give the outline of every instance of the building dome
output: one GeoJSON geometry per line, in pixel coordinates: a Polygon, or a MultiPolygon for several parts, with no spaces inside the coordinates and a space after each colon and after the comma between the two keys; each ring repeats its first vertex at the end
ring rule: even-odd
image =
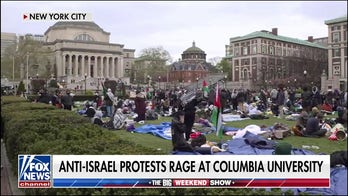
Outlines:
{"type": "Polygon", "coordinates": [[[189,53],[206,53],[204,51],[199,48],[195,46],[195,42],[193,41],[192,47],[191,47],[187,49],[183,52],[184,54],[189,53]]]}
{"type": "Polygon", "coordinates": [[[91,21],[79,21],[69,22],[59,21],[61,22],[56,22],[53,26],[49,27],[45,33],[46,35],[47,33],[48,32],[52,30],[61,29],[71,28],[84,29],[99,31],[100,31],[104,33],[111,34],[104,31],[104,30],[95,23],[91,21]]]}

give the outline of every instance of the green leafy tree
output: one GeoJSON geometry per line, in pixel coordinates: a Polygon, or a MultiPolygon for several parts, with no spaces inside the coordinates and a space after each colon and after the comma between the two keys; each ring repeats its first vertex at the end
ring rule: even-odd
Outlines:
{"type": "Polygon", "coordinates": [[[58,85],[56,80],[52,79],[51,81],[50,79],[49,86],[51,88],[58,88],[58,85]]]}
{"type": "Polygon", "coordinates": [[[167,50],[166,50],[161,46],[157,47],[153,47],[142,49],[139,56],[135,61],[133,69],[135,73],[134,75],[133,73],[133,80],[134,82],[134,78],[137,82],[144,83],[148,83],[148,79],[147,76],[150,76],[152,78],[152,82],[156,82],[160,75],[163,79],[166,74],[169,68],[170,67],[166,65],[168,65],[172,62],[172,58],[167,50]]]}
{"type": "Polygon", "coordinates": [[[23,39],[17,43],[10,46],[5,49],[3,57],[1,59],[1,71],[4,75],[8,76],[12,76],[13,72],[13,68],[15,70],[14,75],[14,79],[21,79],[25,78],[26,74],[22,75],[23,78],[20,78],[20,73],[21,67],[23,68],[22,72],[26,73],[26,66],[28,60],[28,76],[35,76],[37,75],[42,78],[48,79],[55,70],[53,64],[53,53],[49,48],[45,47],[43,43],[30,39],[23,39]]]}
{"type": "Polygon", "coordinates": [[[233,79],[231,78],[232,74],[232,70],[231,66],[228,61],[227,59],[222,59],[216,66],[217,70],[219,70],[221,72],[225,73],[225,75],[227,75],[228,80],[229,80],[233,79]]]}

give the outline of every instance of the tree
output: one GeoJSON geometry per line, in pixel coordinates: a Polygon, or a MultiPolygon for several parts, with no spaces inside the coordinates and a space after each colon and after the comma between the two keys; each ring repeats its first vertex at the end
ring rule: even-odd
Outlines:
{"type": "Polygon", "coordinates": [[[25,87],[23,81],[20,81],[17,91],[17,95],[19,95],[25,92],[25,87]]]}
{"type": "Polygon", "coordinates": [[[165,61],[165,64],[170,64],[172,62],[172,58],[167,50],[166,50],[161,46],[157,46],[159,47],[153,47],[142,49],[139,56],[142,57],[147,57],[151,59],[156,60],[165,61]]]}
{"type": "Polygon", "coordinates": [[[232,75],[232,71],[231,66],[228,61],[227,59],[222,59],[216,66],[216,68],[222,72],[227,76],[228,80],[231,80],[232,78],[231,79],[232,75]]]}
{"type": "Polygon", "coordinates": [[[49,48],[45,47],[43,43],[30,39],[23,39],[17,43],[10,46],[5,49],[3,57],[1,59],[1,72],[8,77],[12,78],[13,70],[13,65],[15,70],[14,75],[15,79],[24,79],[26,74],[21,76],[21,67],[22,69],[22,73],[26,73],[26,69],[27,59],[29,60],[28,71],[28,76],[35,76],[37,73],[40,77],[49,78],[54,71],[54,69],[51,63],[53,60],[53,53],[49,48]]]}
{"type": "Polygon", "coordinates": [[[132,74],[133,78],[131,80],[143,83],[148,83],[147,75],[148,76],[150,76],[155,83],[158,79],[160,75],[163,79],[166,77],[168,69],[168,65],[172,62],[172,59],[168,51],[167,51],[161,46],[157,47],[152,47],[141,50],[140,55],[135,61],[133,67],[133,71],[137,74],[132,74]]]}
{"type": "Polygon", "coordinates": [[[222,58],[220,57],[214,57],[212,58],[211,58],[207,61],[209,62],[214,66],[215,66],[222,61],[222,58]]]}

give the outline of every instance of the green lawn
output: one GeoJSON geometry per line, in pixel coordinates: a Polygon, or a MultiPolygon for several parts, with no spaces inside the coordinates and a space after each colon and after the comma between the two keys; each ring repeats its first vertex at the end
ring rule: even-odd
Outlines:
{"type": "MultiPolygon", "coordinates": [[[[347,150],[347,141],[331,141],[326,138],[328,137],[318,138],[311,138],[294,136],[290,136],[278,141],[287,142],[291,144],[295,148],[302,148],[302,145],[310,146],[314,145],[319,147],[319,149],[308,149],[318,154],[321,153],[329,154],[335,151],[340,150],[347,150]]],[[[159,137],[148,134],[131,133],[124,130],[120,130],[118,131],[114,131],[114,133],[121,137],[121,138],[136,142],[145,146],[154,148],[166,154],[170,153],[172,149],[172,144],[170,140],[166,140],[159,137]]],[[[284,119],[280,119],[272,117],[268,119],[262,120],[246,120],[226,123],[225,126],[237,127],[238,128],[243,128],[248,125],[253,124],[261,126],[262,125],[271,126],[278,122],[288,125],[288,127],[295,125],[295,121],[288,121],[284,119]]],[[[171,117],[162,117],[158,120],[152,121],[146,121],[147,124],[159,124],[162,122],[171,122],[171,117]]],[[[212,133],[207,135],[207,140],[212,141],[218,142],[221,140],[214,134],[216,133],[212,133]]],[[[233,138],[230,136],[223,136],[223,141],[230,140],[233,138]]],[[[337,116],[326,116],[326,118],[334,118],[337,116]]],[[[143,125],[139,124],[136,124],[137,127],[143,125]]]]}

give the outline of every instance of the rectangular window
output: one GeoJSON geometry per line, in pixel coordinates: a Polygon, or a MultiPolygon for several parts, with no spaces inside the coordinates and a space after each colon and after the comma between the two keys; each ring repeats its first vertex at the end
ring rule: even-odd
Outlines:
{"type": "Polygon", "coordinates": [[[253,46],[252,47],[252,54],[257,54],[257,46],[255,45],[253,46]]]}
{"type": "Polygon", "coordinates": [[[236,47],[235,50],[235,56],[239,56],[239,47],[236,47]]]}
{"type": "Polygon", "coordinates": [[[282,51],[281,47],[277,47],[276,50],[276,51],[275,55],[278,56],[282,56],[282,51]]]}
{"type": "Polygon", "coordinates": [[[344,56],[348,57],[346,56],[348,56],[347,53],[347,47],[345,47],[344,50],[344,56]]]}
{"type": "Polygon", "coordinates": [[[267,50],[267,46],[266,45],[262,45],[262,54],[266,54],[267,50]]]}
{"type": "Polygon", "coordinates": [[[239,66],[239,60],[235,60],[234,63],[235,61],[234,65],[236,66],[239,66]]]}
{"type": "Polygon", "coordinates": [[[340,42],[340,32],[336,32],[332,33],[332,41],[335,42],[340,42]]]}
{"type": "Polygon", "coordinates": [[[248,48],[247,47],[243,47],[243,55],[248,55],[248,48]]]}
{"type": "Polygon", "coordinates": [[[333,57],[340,57],[341,55],[340,48],[337,48],[333,49],[333,57]]]}
{"type": "Polygon", "coordinates": [[[343,41],[347,41],[347,31],[345,31],[343,37],[344,35],[343,40],[343,41]]]}
{"type": "Polygon", "coordinates": [[[268,47],[270,48],[270,50],[269,54],[272,55],[274,54],[274,47],[272,46],[268,47]]]}
{"type": "Polygon", "coordinates": [[[265,65],[267,61],[268,60],[264,57],[262,57],[261,61],[263,65],[265,65]]]}
{"type": "Polygon", "coordinates": [[[252,63],[253,65],[257,64],[257,58],[253,57],[255,58],[252,58],[252,63]]]}

